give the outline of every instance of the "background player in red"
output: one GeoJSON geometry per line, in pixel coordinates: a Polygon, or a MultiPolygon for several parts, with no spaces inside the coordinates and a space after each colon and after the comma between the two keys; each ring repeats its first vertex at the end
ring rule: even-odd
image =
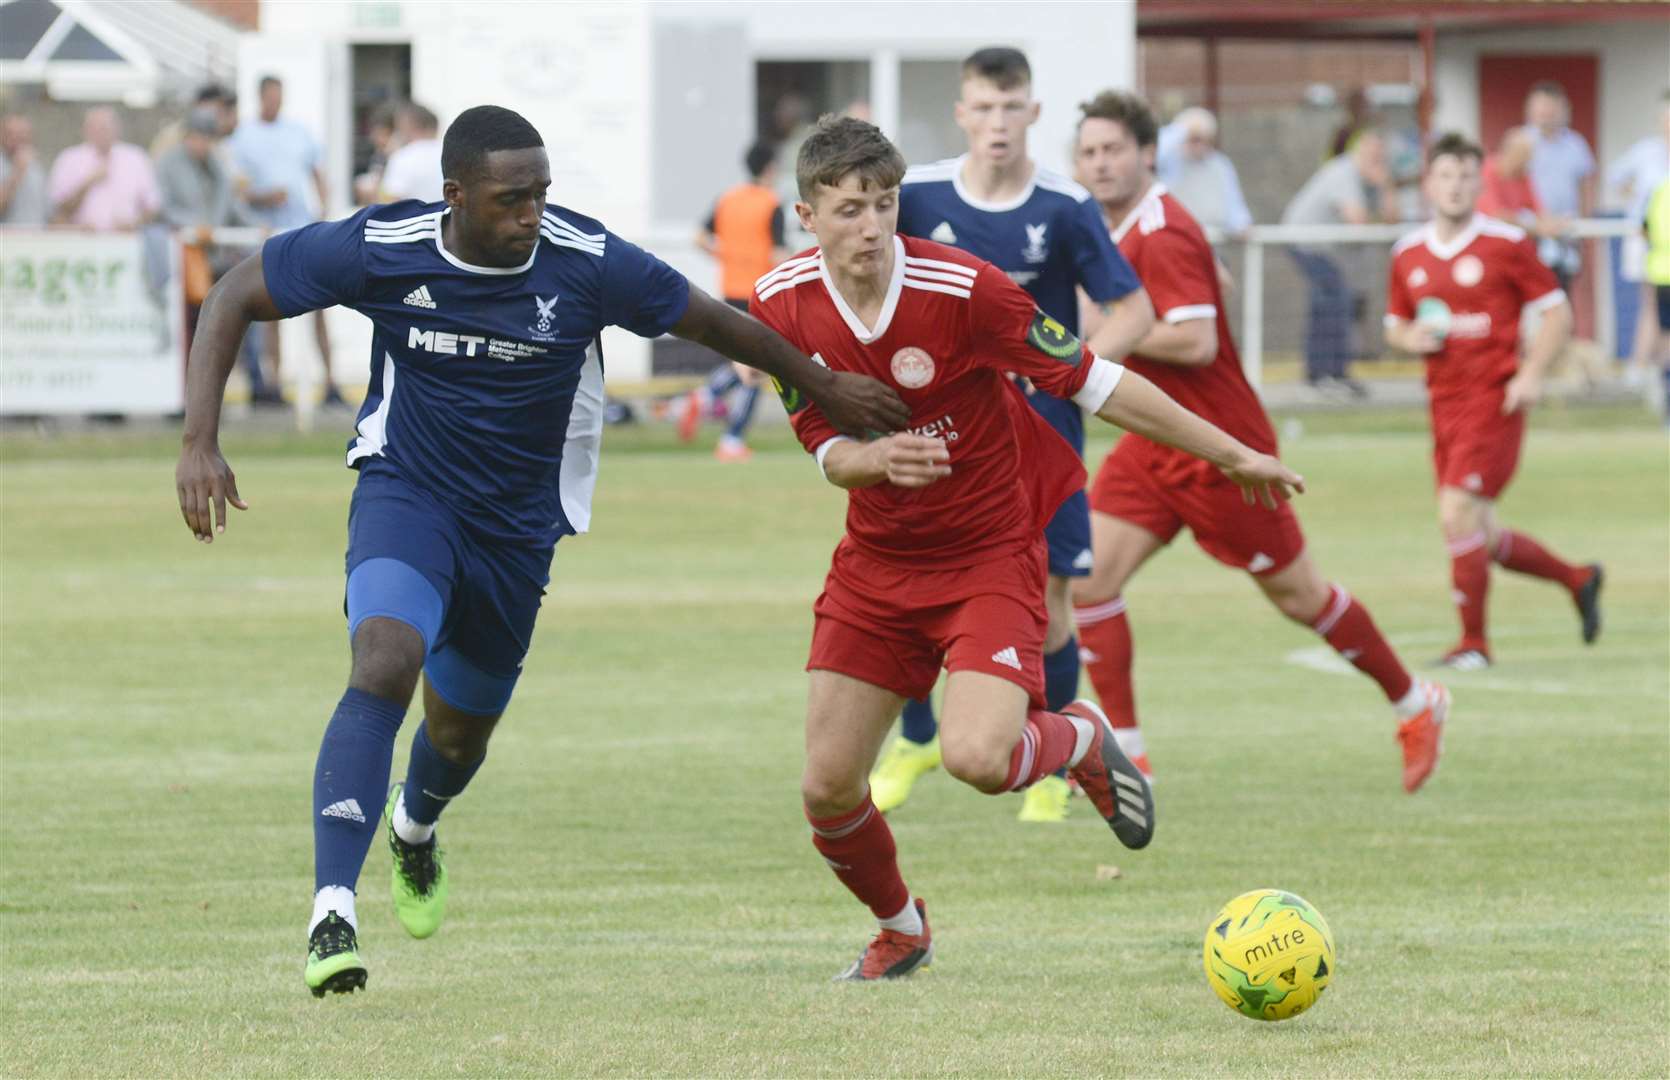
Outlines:
{"type": "Polygon", "coordinates": [[[869,979],[904,976],[929,961],[933,950],[923,907],[902,882],[891,831],[871,800],[866,777],[905,697],[926,695],[942,666],[949,670],[940,732],[944,769],[985,793],[1021,790],[1066,764],[1123,844],[1139,849],[1152,839],[1155,812],[1146,779],[1120,751],[1099,708],[1080,700],[1055,713],[1043,709],[1046,555],[1041,527],[1085,476],[1071,447],[1028,407],[1006,373],[1024,375],[1045,391],[1213,461],[1232,480],[1273,506],[1302,482],[1286,468],[1181,408],[1145,379],[1093,355],[997,268],[956,249],[895,234],[903,157],[876,127],[851,118],[825,118],[802,144],[797,164],[800,222],[820,243],[759,280],[751,310],[834,371],[873,373],[896,385],[912,412],[911,430],[860,443],[843,437],[791,386],[779,387],[798,436],[832,484],[850,490],[846,529],[815,610],[802,799],[818,850],[844,884],[880,919],[881,930],[843,977],[869,979]]]}
{"type": "MultiPolygon", "coordinates": [[[[1147,760],[1136,720],[1132,682],[1132,638],[1121,589],[1141,565],[1187,526],[1205,552],[1227,565],[1245,570],[1280,612],[1313,630],[1379,685],[1396,712],[1404,756],[1403,784],[1412,793],[1434,769],[1450,695],[1438,684],[1413,679],[1363,607],[1341,586],[1327,582],[1307,552],[1297,517],[1290,504],[1246,505],[1234,485],[1196,459],[1131,432],[1123,437],[1100,468],[1091,493],[1094,570],[1079,592],[1076,616],[1091,678],[1125,753],[1146,770],[1147,760]]],[[[1082,106],[1075,151],[1079,181],[1095,194],[1122,252],[1143,280],[1160,319],[1127,360],[1130,370],[1142,373],[1182,404],[1258,450],[1275,453],[1277,436],[1246,378],[1228,328],[1213,251],[1198,224],[1153,176],[1157,123],[1147,104],[1136,95],[1107,91],[1082,106]]]]}
{"type": "Polygon", "coordinates": [[[1450,552],[1454,593],[1462,626],[1461,639],[1441,660],[1460,671],[1484,668],[1492,662],[1485,624],[1490,563],[1561,585],[1571,595],[1580,615],[1583,642],[1592,644],[1600,631],[1599,593],[1603,579],[1601,565],[1570,565],[1532,538],[1497,524],[1493,505],[1516,471],[1528,412],[1540,399],[1543,376],[1569,336],[1573,316],[1568,299],[1522,229],[1475,212],[1480,190],[1481,148],[1453,132],[1437,141],[1429,152],[1425,194],[1435,213],[1432,222],[1395,245],[1388,283],[1387,340],[1395,347],[1424,356],[1432,419],[1440,523],[1450,552]],[[1527,307],[1541,316],[1522,365],[1519,359],[1521,314],[1527,307]]]}

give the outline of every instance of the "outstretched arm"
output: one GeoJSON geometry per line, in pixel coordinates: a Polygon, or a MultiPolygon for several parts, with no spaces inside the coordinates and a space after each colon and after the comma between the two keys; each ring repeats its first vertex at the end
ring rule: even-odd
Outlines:
{"type": "Polygon", "coordinates": [[[177,493],[184,522],[200,542],[211,543],[215,532],[225,531],[227,501],[239,510],[248,508],[237,492],[235,477],[218,446],[218,432],[224,389],[243,338],[252,321],[282,318],[267,289],[259,250],[222,277],[206,296],[191,348],[186,376],[186,409],[181,453],[176,472],[177,493]]]}
{"type": "Polygon", "coordinates": [[[1244,499],[1250,504],[1256,498],[1271,510],[1295,491],[1304,491],[1303,479],[1274,457],[1254,451],[1208,421],[1183,408],[1145,377],[1126,369],[1097,413],[1099,418],[1213,464],[1242,489],[1244,499]]]}
{"type": "Polygon", "coordinates": [[[784,338],[759,321],[716,300],[698,288],[690,286],[688,309],[669,332],[681,338],[697,342],[732,360],[754,368],[804,392],[819,407],[836,430],[855,435],[897,431],[908,426],[910,412],[895,392],[876,380],[856,374],[833,372],[809,359],[784,338]]]}

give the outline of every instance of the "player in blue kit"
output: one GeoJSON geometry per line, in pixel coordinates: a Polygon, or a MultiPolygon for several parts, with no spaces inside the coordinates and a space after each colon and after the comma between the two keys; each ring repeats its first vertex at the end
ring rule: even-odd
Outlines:
{"type": "MultiPolygon", "coordinates": [[[[1024,54],[1014,48],[992,47],[976,51],[963,62],[955,117],[968,138],[968,152],[960,157],[910,169],[904,177],[899,203],[898,232],[959,247],[996,265],[1030,293],[1040,308],[1076,337],[1079,330],[1079,290],[1105,314],[1086,344],[1095,354],[1118,363],[1149,330],[1155,317],[1140,280],[1112,242],[1091,193],[1066,177],[1039,166],[1027,156],[1027,131],[1041,111],[1031,92],[1031,70],[1024,54]]],[[[1046,697],[1050,709],[1059,709],[1076,698],[1081,664],[1072,624],[1070,579],[1087,575],[1091,566],[1090,520],[1087,498],[1081,490],[1065,503],[1046,528],[1049,557],[1049,627],[1045,644],[1046,697]]],[[[927,700],[907,703],[899,735],[871,775],[872,798],[883,812],[903,804],[916,778],[939,765],[937,726],[927,700]]],[[[1029,787],[1019,816],[1025,821],[1061,821],[1067,816],[1068,783],[1060,775],[1029,787]]],[[[1028,388],[1031,405],[1083,455],[1083,414],[1077,405],[1028,388]]]]}
{"type": "Polygon", "coordinates": [[[353,656],[349,683],[324,733],[314,780],[315,894],[304,979],[316,996],[362,988],[368,973],[357,952],[355,887],[387,794],[395,908],[407,931],[419,939],[436,932],[445,910],[446,881],[434,823],[482,764],[490,735],[510,699],[529,643],[557,540],[588,528],[602,430],[603,368],[598,332],[613,324],[647,337],[673,332],[795,385],[854,433],[901,430],[910,417],[893,391],[872,380],[819,367],[762,324],[707,296],[659,260],[585,217],[546,202],[551,172],[540,134],[514,111],[483,105],[463,112],[446,133],[442,153],[444,203],[375,205],[341,221],[317,224],[275,236],[212,289],[203,310],[188,369],[187,410],[176,488],[186,525],[205,544],[225,529],[226,504],[246,509],[217,443],[225,382],[248,324],[342,304],[374,321],[371,382],[346,459],[360,473],[349,512],[345,607],[353,656]],[[424,720],[414,735],[405,780],[388,788],[394,740],[422,673],[424,720]]]}

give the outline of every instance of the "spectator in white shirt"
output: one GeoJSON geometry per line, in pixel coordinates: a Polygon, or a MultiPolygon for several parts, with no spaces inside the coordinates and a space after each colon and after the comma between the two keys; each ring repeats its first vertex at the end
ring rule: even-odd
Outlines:
{"type": "Polygon", "coordinates": [[[441,144],[438,118],[430,109],[415,103],[407,103],[396,114],[396,139],[402,144],[389,157],[382,178],[382,190],[387,201],[414,199],[427,203],[440,202],[442,198],[441,144]]]}

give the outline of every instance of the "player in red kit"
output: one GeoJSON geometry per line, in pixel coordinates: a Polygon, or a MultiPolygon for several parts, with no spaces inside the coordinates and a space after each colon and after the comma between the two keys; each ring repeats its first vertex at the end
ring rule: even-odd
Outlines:
{"type": "MultiPolygon", "coordinates": [[[[1132,636],[1121,590],[1132,575],[1186,526],[1211,557],[1248,573],[1278,611],[1315,631],[1380,687],[1395,711],[1404,760],[1403,786],[1413,793],[1435,768],[1450,698],[1443,686],[1412,678],[1360,602],[1324,577],[1308,554],[1296,514],[1289,504],[1246,505],[1235,486],[1197,460],[1133,432],[1123,437],[1101,466],[1091,492],[1094,569],[1077,594],[1075,613],[1091,679],[1126,754],[1146,769],[1147,759],[1135,713],[1132,679],[1132,636]]],[[[1153,177],[1157,122],[1141,97],[1109,91],[1082,106],[1075,151],[1078,179],[1098,200],[1121,251],[1143,280],[1160,320],[1125,361],[1182,404],[1261,452],[1276,453],[1276,435],[1243,371],[1229,330],[1213,251],[1197,222],[1153,177]]]]}
{"type": "Polygon", "coordinates": [[[798,436],[830,482],[850,491],[846,530],[815,608],[802,797],[816,847],[843,883],[875,914],[882,928],[843,977],[862,980],[905,976],[932,959],[932,942],[922,902],[913,899],[899,872],[892,833],[869,797],[868,773],[903,700],[929,692],[942,666],[949,671],[941,722],[942,765],[953,776],[988,794],[1020,790],[1066,765],[1122,843],[1143,848],[1154,834],[1154,807],[1147,781],[1119,749],[1101,710],[1085,700],[1046,712],[1042,654],[1046,625],[1044,524],[1085,476],[1071,447],[1029,408],[1007,373],[1026,376],[1041,390],[1210,460],[1248,494],[1274,506],[1302,482],[1284,466],[1184,410],[1143,378],[1093,355],[1000,270],[955,248],[896,235],[898,191],[905,167],[898,150],[872,125],[850,118],[825,118],[802,144],[797,165],[800,222],[821,245],[782,264],[757,282],[750,310],[834,371],[873,373],[896,386],[911,411],[911,430],[861,442],[843,438],[792,385],[779,388],[798,436]]]}
{"type": "Polygon", "coordinates": [[[1490,563],[1563,586],[1580,613],[1582,641],[1593,644],[1600,631],[1601,566],[1568,564],[1534,539],[1498,524],[1493,504],[1515,474],[1528,412],[1540,398],[1543,375],[1568,338],[1572,322],[1570,302],[1522,229],[1476,212],[1482,150],[1463,136],[1450,133],[1429,151],[1425,193],[1435,215],[1431,223],[1396,244],[1389,273],[1386,338],[1394,347],[1424,356],[1432,419],[1440,523],[1451,557],[1454,595],[1462,626],[1461,638],[1441,662],[1460,670],[1480,670],[1492,662],[1485,626],[1490,563]],[[1520,317],[1527,308],[1541,315],[1522,365],[1519,359],[1520,317]]]}

